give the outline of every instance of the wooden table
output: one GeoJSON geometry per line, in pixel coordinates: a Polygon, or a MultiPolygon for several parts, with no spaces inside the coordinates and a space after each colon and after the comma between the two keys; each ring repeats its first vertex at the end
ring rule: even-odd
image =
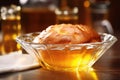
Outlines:
{"type": "Polygon", "coordinates": [[[119,52],[120,46],[120,34],[116,33],[115,36],[117,36],[118,40],[102,57],[95,63],[93,67],[94,69],[94,71],[89,71],[73,72],[58,72],[45,70],[41,68],[40,68],[29,70],[24,71],[20,72],[8,73],[0,74],[0,80],[120,80],[120,50],[119,52]]]}

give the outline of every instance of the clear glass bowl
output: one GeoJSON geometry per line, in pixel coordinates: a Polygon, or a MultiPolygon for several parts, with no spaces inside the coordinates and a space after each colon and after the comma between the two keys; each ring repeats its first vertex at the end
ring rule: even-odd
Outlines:
{"type": "Polygon", "coordinates": [[[36,33],[30,33],[22,35],[17,37],[16,41],[21,44],[22,47],[31,55],[36,58],[42,67],[46,69],[55,70],[71,70],[82,69],[86,67],[91,67],[105,52],[107,50],[117,41],[117,38],[114,36],[109,34],[103,33],[100,34],[102,41],[102,42],[87,43],[81,44],[46,44],[34,43],[32,42],[37,35],[39,35],[39,32],[34,32],[36,33]]]}

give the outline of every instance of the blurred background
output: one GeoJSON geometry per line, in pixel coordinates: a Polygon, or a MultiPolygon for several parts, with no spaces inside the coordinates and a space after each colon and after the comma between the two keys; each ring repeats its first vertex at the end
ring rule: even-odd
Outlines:
{"type": "Polygon", "coordinates": [[[113,29],[116,30],[115,33],[119,32],[119,28],[120,24],[119,21],[120,17],[119,13],[120,15],[120,7],[119,9],[120,0],[1,0],[0,3],[1,8],[3,6],[8,6],[12,4],[18,5],[21,6],[22,10],[21,8],[21,23],[24,30],[24,32],[29,32],[40,31],[44,29],[50,25],[55,24],[56,22],[56,18],[55,9],[57,8],[61,8],[67,6],[71,8],[76,7],[79,9],[78,16],[79,14],[79,18],[78,23],[85,24],[92,24],[90,23],[91,21],[90,17],[91,13],[90,15],[90,10],[87,9],[90,8],[90,4],[97,2],[103,1],[110,2],[108,15],[108,19],[112,25],[113,29]]]}
{"type": "Polygon", "coordinates": [[[1,45],[5,46],[7,48],[1,48],[2,53],[7,53],[15,50],[20,48],[15,41],[14,41],[17,36],[26,33],[35,32],[39,32],[43,30],[47,27],[51,25],[62,23],[82,24],[87,25],[93,27],[99,32],[106,32],[115,35],[117,34],[118,35],[120,31],[120,20],[119,22],[120,16],[120,4],[120,0],[0,0],[0,15],[1,13],[0,19],[0,23],[1,41],[1,45]],[[15,48],[14,49],[11,47],[15,46],[15,48]],[[10,44],[7,43],[12,43],[10,44]]]}

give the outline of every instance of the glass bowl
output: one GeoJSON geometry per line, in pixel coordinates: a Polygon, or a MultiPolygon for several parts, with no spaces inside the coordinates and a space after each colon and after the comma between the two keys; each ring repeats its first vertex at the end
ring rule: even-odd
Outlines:
{"type": "Polygon", "coordinates": [[[74,70],[79,69],[79,70],[87,67],[91,67],[105,52],[106,51],[117,41],[117,38],[111,34],[101,33],[100,34],[102,41],[102,42],[87,43],[79,44],[46,44],[34,43],[32,42],[36,36],[40,34],[40,32],[34,32],[36,33],[32,33],[24,34],[22,35],[17,37],[16,41],[21,44],[21,45],[26,51],[27,52],[38,60],[39,63],[43,68],[51,70],[65,70],[63,71],[70,70],[74,70]]]}

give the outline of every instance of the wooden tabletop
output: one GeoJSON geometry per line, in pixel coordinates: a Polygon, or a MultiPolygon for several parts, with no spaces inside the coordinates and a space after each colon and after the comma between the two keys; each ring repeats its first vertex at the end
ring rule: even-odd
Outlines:
{"type": "Polygon", "coordinates": [[[94,70],[74,72],[62,72],[54,71],[50,71],[40,68],[29,70],[24,71],[20,72],[8,73],[0,74],[0,80],[120,80],[120,50],[119,52],[120,46],[120,36],[118,33],[114,35],[118,38],[118,40],[104,55],[94,64],[93,68],[94,70]]]}

